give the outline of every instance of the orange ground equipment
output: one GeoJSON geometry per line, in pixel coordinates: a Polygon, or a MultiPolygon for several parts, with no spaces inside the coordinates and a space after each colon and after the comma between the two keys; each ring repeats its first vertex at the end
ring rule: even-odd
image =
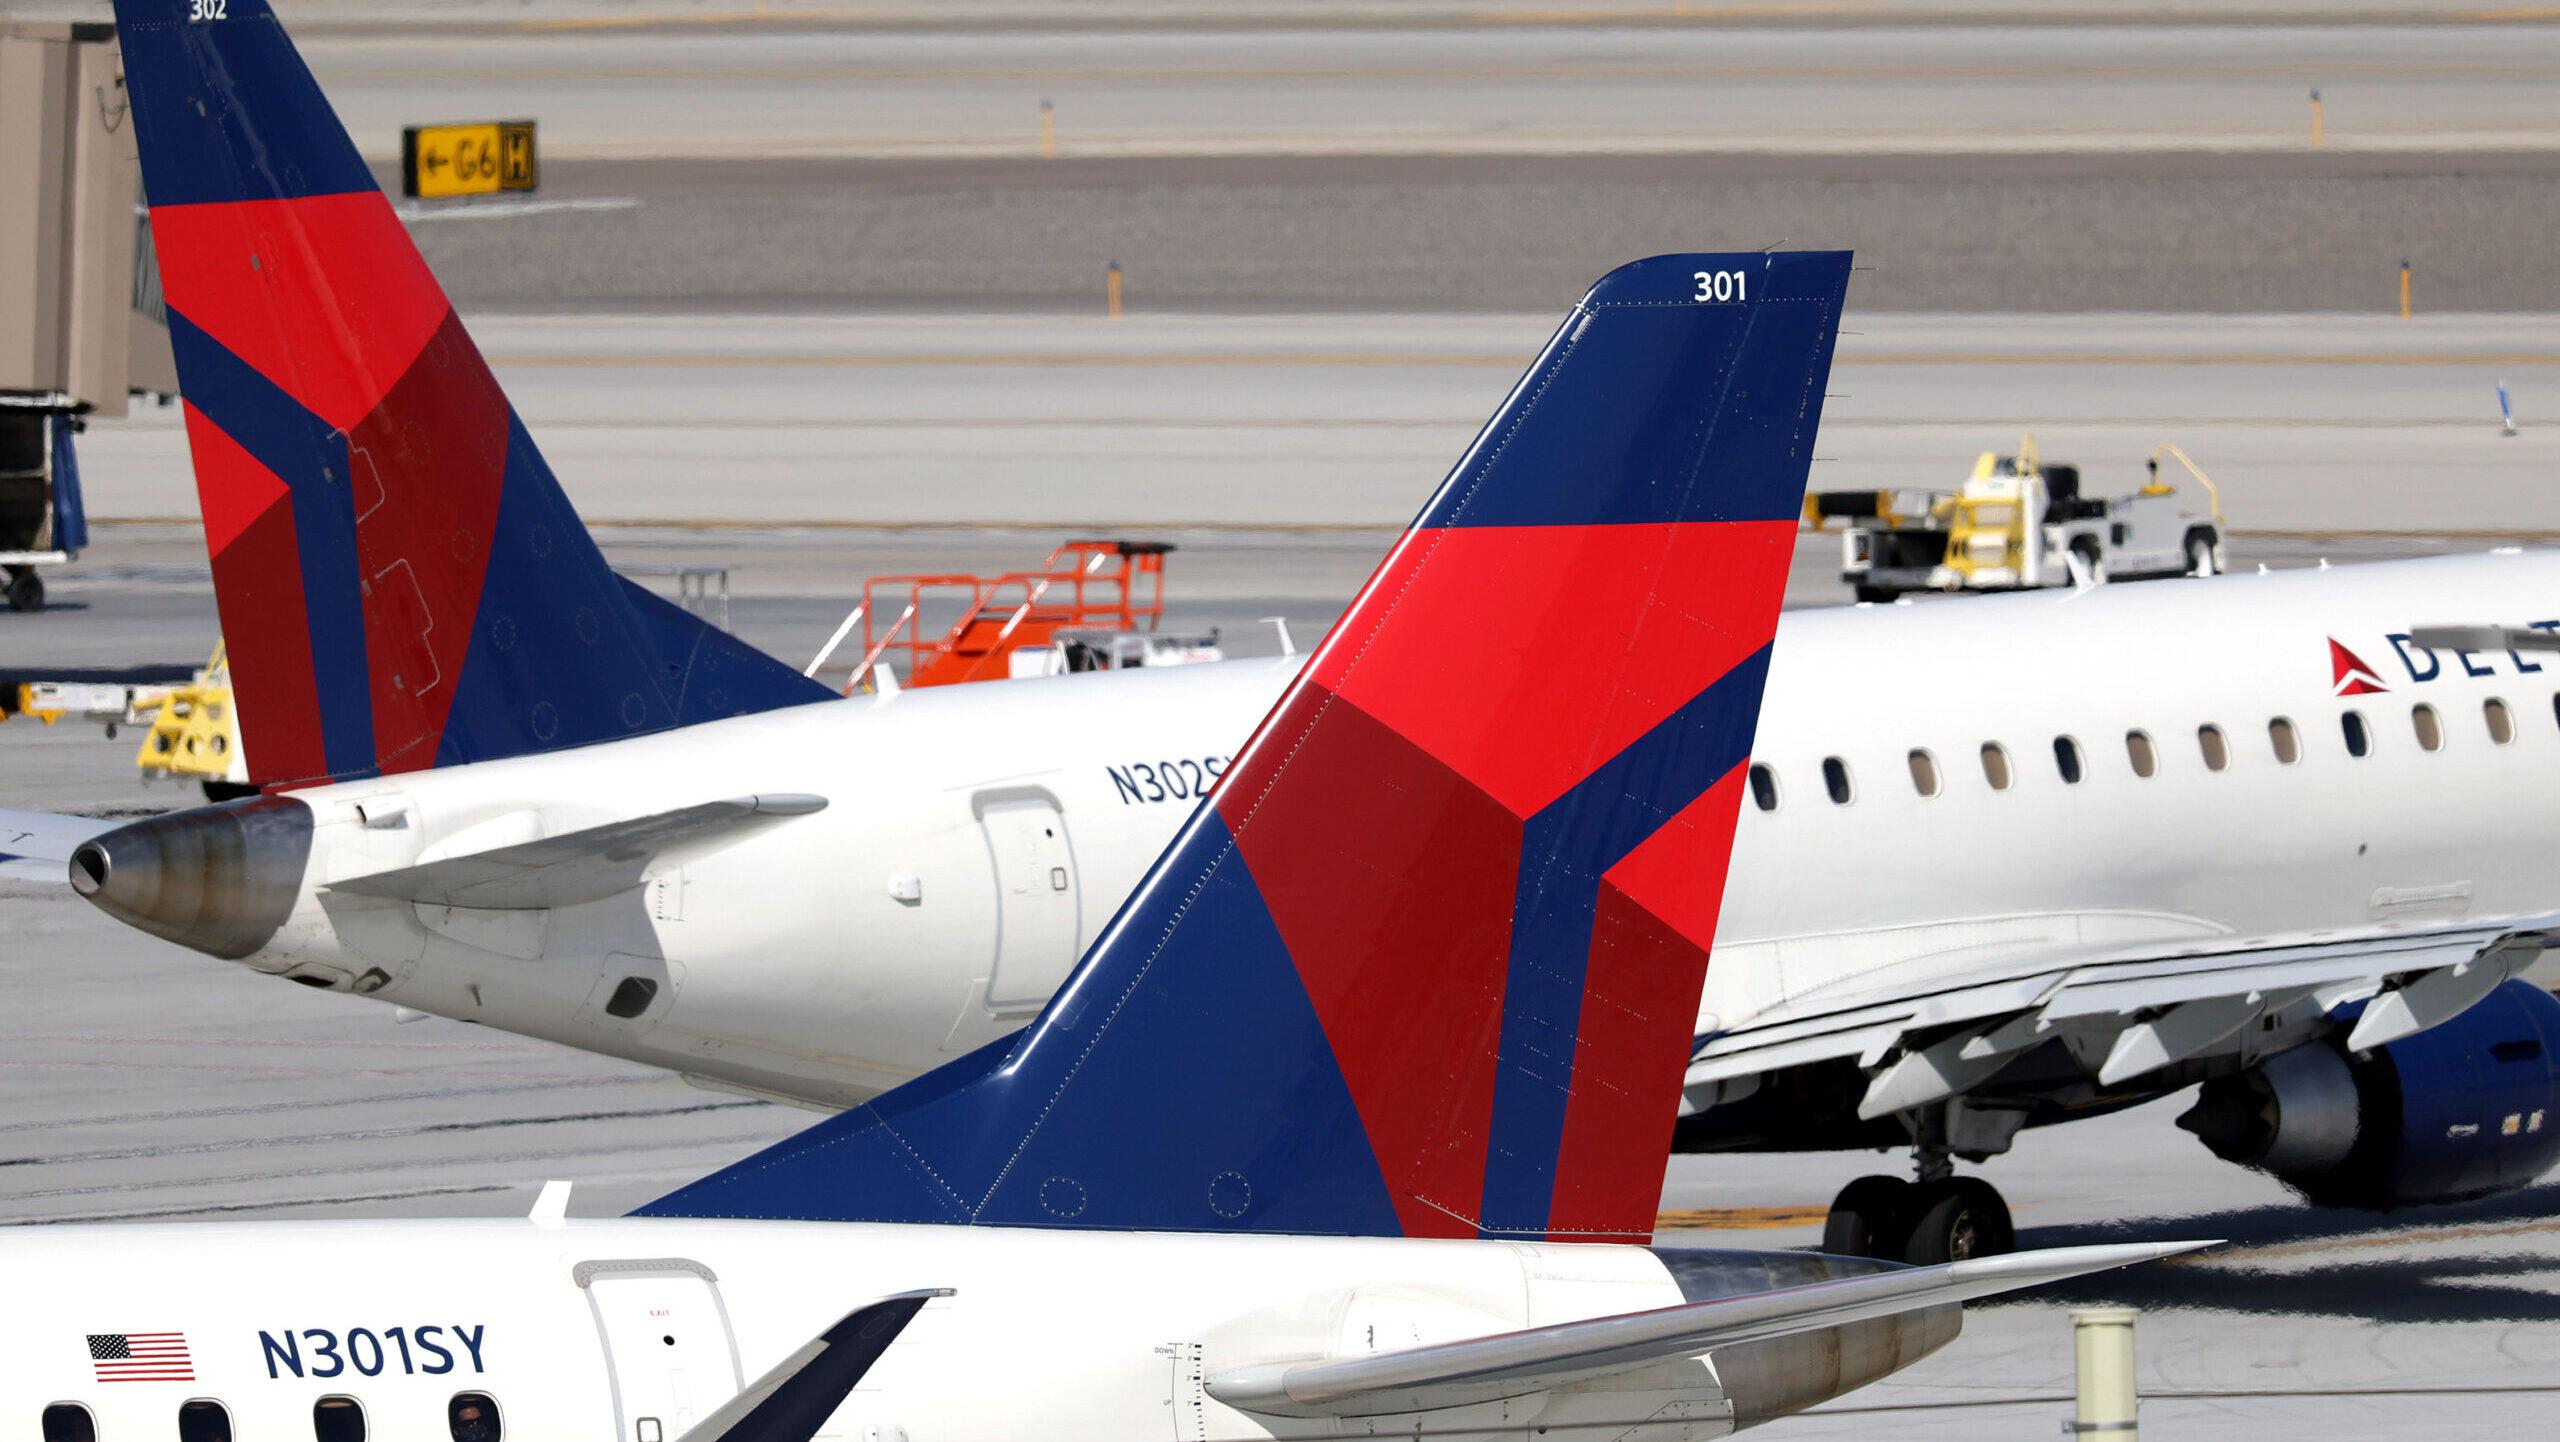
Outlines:
{"type": "Polygon", "coordinates": [[[1056,547],[1037,570],[992,575],[881,575],[865,581],[862,601],[829,643],[829,653],[859,623],[865,648],[845,688],[847,695],[875,681],[874,668],[896,652],[904,652],[903,685],[914,687],[1006,678],[1017,673],[1016,653],[1052,651],[1066,632],[1130,633],[1154,631],[1162,614],[1164,558],[1175,546],[1164,541],[1073,540],[1056,547]],[[925,611],[948,612],[956,603],[960,617],[940,636],[928,635],[925,611]]]}

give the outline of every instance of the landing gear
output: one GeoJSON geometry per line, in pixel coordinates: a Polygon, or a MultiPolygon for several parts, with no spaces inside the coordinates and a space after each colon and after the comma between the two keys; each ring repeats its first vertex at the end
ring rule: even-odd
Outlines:
{"type": "Polygon", "coordinates": [[[2199,530],[2188,533],[2185,542],[2188,575],[2195,577],[2210,577],[2222,572],[2222,563],[2218,544],[2212,532],[2199,530]]]}
{"type": "Polygon", "coordinates": [[[1825,1222],[1821,1251],[1828,1254],[1892,1259],[1900,1255],[1906,1218],[1911,1214],[1910,1197],[1915,1185],[1900,1178],[1881,1175],[1865,1175],[1852,1180],[1835,1198],[1825,1222]]]}
{"type": "Polygon", "coordinates": [[[1976,1177],[1952,1177],[1914,1187],[1915,1218],[1901,1249],[1901,1259],[1916,1265],[1928,1265],[2004,1254],[2014,1249],[2015,1239],[2009,1211],[1996,1189],[1976,1177]]]}
{"type": "Polygon", "coordinates": [[[1838,1255],[1855,1255],[1926,1265],[2004,1254],[2015,1248],[2014,1230],[2007,1206],[1995,1188],[1977,1178],[1942,1175],[1914,1182],[1878,1174],[1853,1179],[1835,1199],[1825,1224],[1822,1251],[1838,1255]]]}
{"type": "Polygon", "coordinates": [[[5,599],[10,610],[21,613],[34,613],[43,610],[45,602],[45,587],[39,574],[32,567],[10,568],[5,588],[5,599]]]}

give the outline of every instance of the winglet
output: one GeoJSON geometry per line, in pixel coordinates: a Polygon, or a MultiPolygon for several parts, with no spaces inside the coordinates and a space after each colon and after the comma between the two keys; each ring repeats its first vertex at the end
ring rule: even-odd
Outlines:
{"type": "Polygon", "coordinates": [[[904,1292],[857,1309],[776,1365],[730,1401],[681,1436],[678,1442],[810,1442],[876,1361],[930,1301],[956,1295],[948,1288],[904,1292]]]}

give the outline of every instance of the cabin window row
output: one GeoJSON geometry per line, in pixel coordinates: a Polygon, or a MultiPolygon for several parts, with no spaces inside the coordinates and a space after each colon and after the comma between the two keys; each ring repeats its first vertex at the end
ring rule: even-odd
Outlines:
{"type": "MultiPolygon", "coordinates": [[[[462,1391],[447,1402],[447,1425],[452,1442],[503,1442],[499,1408],[490,1394],[462,1391]]],[[[316,1442],[365,1442],[369,1435],[366,1413],[360,1401],[352,1396],[334,1395],[321,1398],[313,1408],[312,1434],[316,1442]]],[[[218,1400],[201,1398],[184,1401],[176,1412],[178,1442],[234,1442],[237,1436],[228,1408],[218,1400]]],[[[100,1442],[100,1433],[93,1414],[82,1404],[66,1402],[47,1406],[42,1413],[42,1442],[100,1442]]]]}
{"type": "MultiPolygon", "coordinates": [[[[1919,798],[1933,798],[1944,792],[1946,781],[1938,755],[1927,748],[1912,748],[1906,758],[1910,784],[1919,798]]],[[[1997,741],[1982,743],[1977,754],[1982,779],[1991,791],[2011,790],[2018,774],[2007,746],[1997,741]]],[[[2197,727],[2195,738],[2200,761],[2209,772],[2222,773],[2233,764],[2233,743],[2220,725],[2209,723],[2197,727]]],[[[2162,754],[2149,731],[2137,728],[2124,733],[2127,766],[2137,778],[2148,779],[2158,774],[2162,754]]],[[[2435,706],[2420,701],[2409,711],[2413,737],[2421,750],[2432,753],[2445,749],[2448,729],[2435,706]]],[[[2268,751],[2280,765],[2296,765],[2304,754],[2301,733],[2292,719],[2280,716],[2267,722],[2268,751]]],[[[2051,741],[2055,775],[2066,785],[2078,785],[2088,773],[2079,739],[2062,734],[2051,741]]],[[[1845,757],[1825,757],[1819,767],[1825,793],[1832,804],[1846,806],[1856,798],[1855,779],[1845,757]]],[[[2517,737],[2513,712],[2501,698],[2487,698],[2482,704],[2482,725],[2491,744],[2509,746],[2517,737]]],[[[2340,714],[2341,741],[2349,757],[2362,758],[2372,753],[2373,733],[2362,711],[2350,709],[2340,714]]],[[[1766,762],[1750,766],[1747,780],[1755,807],[1764,812],[1777,810],[1782,797],[1776,771],[1766,762]]],[[[2553,696],[2554,723],[2560,724],[2560,692],[2553,696]]]]}

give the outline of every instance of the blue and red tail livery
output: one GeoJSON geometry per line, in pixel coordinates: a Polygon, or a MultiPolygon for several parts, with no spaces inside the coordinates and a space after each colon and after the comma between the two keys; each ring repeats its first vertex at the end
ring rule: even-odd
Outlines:
{"type": "Polygon", "coordinates": [[[1602,279],[1573,313],[1050,1007],[1024,1032],[652,1204],[651,1214],[1384,1235],[1633,1238],[1650,1235],[1849,269],[1845,253],[1668,256],[1627,266],[1602,279]]]}
{"type": "Polygon", "coordinates": [[[260,782],[279,784],[405,771],[576,745],[826,697],[826,690],[621,580],[609,570],[265,0],[116,0],[117,17],[212,564],[250,766],[260,782]]]}

